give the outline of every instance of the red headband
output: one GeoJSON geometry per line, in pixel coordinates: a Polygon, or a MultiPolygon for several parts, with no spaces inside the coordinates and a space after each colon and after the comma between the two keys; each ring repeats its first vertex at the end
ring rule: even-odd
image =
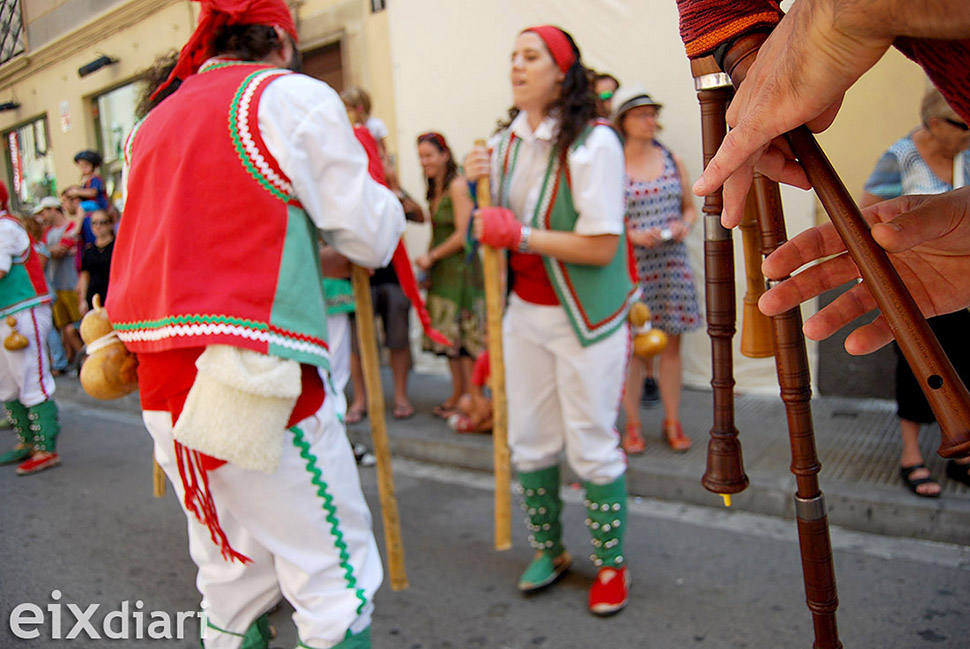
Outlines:
{"type": "Polygon", "coordinates": [[[433,140],[441,151],[450,151],[446,143],[444,136],[436,132],[427,132],[418,136],[417,141],[420,142],[429,140],[433,140]]]}
{"type": "Polygon", "coordinates": [[[568,39],[563,31],[555,26],[547,25],[525,28],[523,32],[531,32],[535,33],[542,39],[557,65],[564,74],[572,67],[576,60],[576,55],[568,39]]]}
{"type": "Polygon", "coordinates": [[[288,6],[281,0],[193,0],[200,2],[202,7],[196,29],[180,52],[178,62],[167,80],[152,94],[152,100],[177,78],[183,80],[197,72],[202,63],[209,57],[213,39],[218,29],[226,25],[245,24],[256,24],[280,27],[298,41],[297,31],[288,6]]]}

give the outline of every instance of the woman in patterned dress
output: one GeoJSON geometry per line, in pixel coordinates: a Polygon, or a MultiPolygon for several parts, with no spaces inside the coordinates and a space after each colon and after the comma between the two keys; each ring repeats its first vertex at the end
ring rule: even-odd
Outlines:
{"type": "MultiPolygon", "coordinates": [[[[693,277],[684,240],[697,218],[684,166],[678,158],[655,139],[660,104],[651,99],[641,86],[636,84],[618,90],[615,94],[613,120],[625,138],[624,149],[626,165],[626,227],[634,252],[642,292],[641,297],[652,313],[652,326],[667,333],[670,342],[660,356],[659,387],[664,414],[663,435],[672,450],[682,452],[691,448],[691,441],[683,432],[679,417],[682,365],[680,350],[681,334],[697,328],[701,323],[693,277]]],[[[639,413],[639,395],[649,361],[633,355],[630,363],[623,403],[626,419],[622,445],[628,454],[640,454],[645,448],[639,413]]]]}
{"type": "Polygon", "coordinates": [[[424,349],[447,357],[452,376],[453,392],[445,401],[435,407],[433,414],[446,419],[457,412],[457,402],[469,390],[475,360],[484,348],[484,288],[481,262],[476,254],[467,259],[464,244],[473,204],[466,180],[458,174],[456,164],[444,137],[440,133],[430,132],[418,136],[418,154],[428,185],[427,199],[431,215],[432,237],[429,251],[415,260],[417,266],[428,273],[430,284],[427,305],[434,327],[452,341],[452,346],[444,346],[424,336],[424,349]]]}
{"type": "MultiPolygon", "coordinates": [[[[940,194],[970,184],[970,129],[936,89],[930,89],[924,96],[920,109],[921,126],[891,145],[881,157],[865,185],[861,206],[866,207],[898,196],[917,194],[940,194]]],[[[942,486],[931,477],[917,439],[922,424],[932,424],[936,419],[917,381],[896,344],[892,343],[896,356],[896,399],[902,442],[899,466],[900,477],[905,486],[919,497],[935,498],[940,496],[942,486]]],[[[970,355],[966,351],[966,334],[970,324],[970,311],[962,310],[928,319],[928,323],[963,380],[970,378],[970,355]]],[[[970,485],[970,465],[952,460],[947,463],[947,476],[970,485]]]]}

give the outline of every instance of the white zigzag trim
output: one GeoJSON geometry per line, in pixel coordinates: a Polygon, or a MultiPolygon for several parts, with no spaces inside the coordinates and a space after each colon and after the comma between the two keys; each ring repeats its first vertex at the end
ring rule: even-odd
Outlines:
{"type": "Polygon", "coordinates": [[[191,336],[207,336],[216,334],[229,335],[274,345],[323,358],[329,358],[329,351],[320,345],[305,341],[295,340],[270,332],[257,330],[224,323],[177,325],[168,325],[153,329],[144,329],[133,331],[118,331],[118,337],[124,342],[155,342],[166,339],[191,336]]]}
{"type": "Polygon", "coordinates": [[[279,190],[289,196],[293,195],[293,186],[272,170],[270,166],[257,147],[249,129],[248,118],[253,96],[260,85],[272,77],[278,76],[286,72],[278,70],[269,70],[258,74],[252,79],[244,90],[241,98],[237,116],[237,127],[244,150],[260,174],[279,190]]]}

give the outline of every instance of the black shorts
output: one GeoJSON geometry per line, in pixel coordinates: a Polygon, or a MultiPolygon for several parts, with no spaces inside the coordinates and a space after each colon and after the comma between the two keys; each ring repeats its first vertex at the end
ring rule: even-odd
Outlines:
{"type": "MultiPolygon", "coordinates": [[[[392,350],[405,349],[410,347],[409,332],[409,321],[411,304],[398,283],[394,282],[372,285],[371,292],[373,306],[375,317],[380,318],[383,324],[384,341],[387,348],[392,350]]],[[[352,352],[359,355],[359,343],[356,334],[352,338],[352,352]]]]}

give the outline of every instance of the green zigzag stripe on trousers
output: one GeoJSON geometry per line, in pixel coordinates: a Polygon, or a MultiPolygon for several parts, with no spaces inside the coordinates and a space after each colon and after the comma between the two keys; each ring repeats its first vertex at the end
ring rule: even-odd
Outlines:
{"type": "Polygon", "coordinates": [[[350,556],[340,528],[336,508],[333,502],[333,498],[317,464],[319,460],[310,452],[310,445],[300,427],[295,426],[290,428],[294,435],[293,443],[300,451],[300,455],[306,462],[307,471],[311,474],[311,482],[317,489],[317,495],[321,498],[324,510],[328,513],[326,519],[330,524],[335,546],[338,550],[348,588],[354,589],[360,603],[356,611],[359,615],[367,603],[363,589],[357,588],[357,581],[350,563],[350,556]]]}

